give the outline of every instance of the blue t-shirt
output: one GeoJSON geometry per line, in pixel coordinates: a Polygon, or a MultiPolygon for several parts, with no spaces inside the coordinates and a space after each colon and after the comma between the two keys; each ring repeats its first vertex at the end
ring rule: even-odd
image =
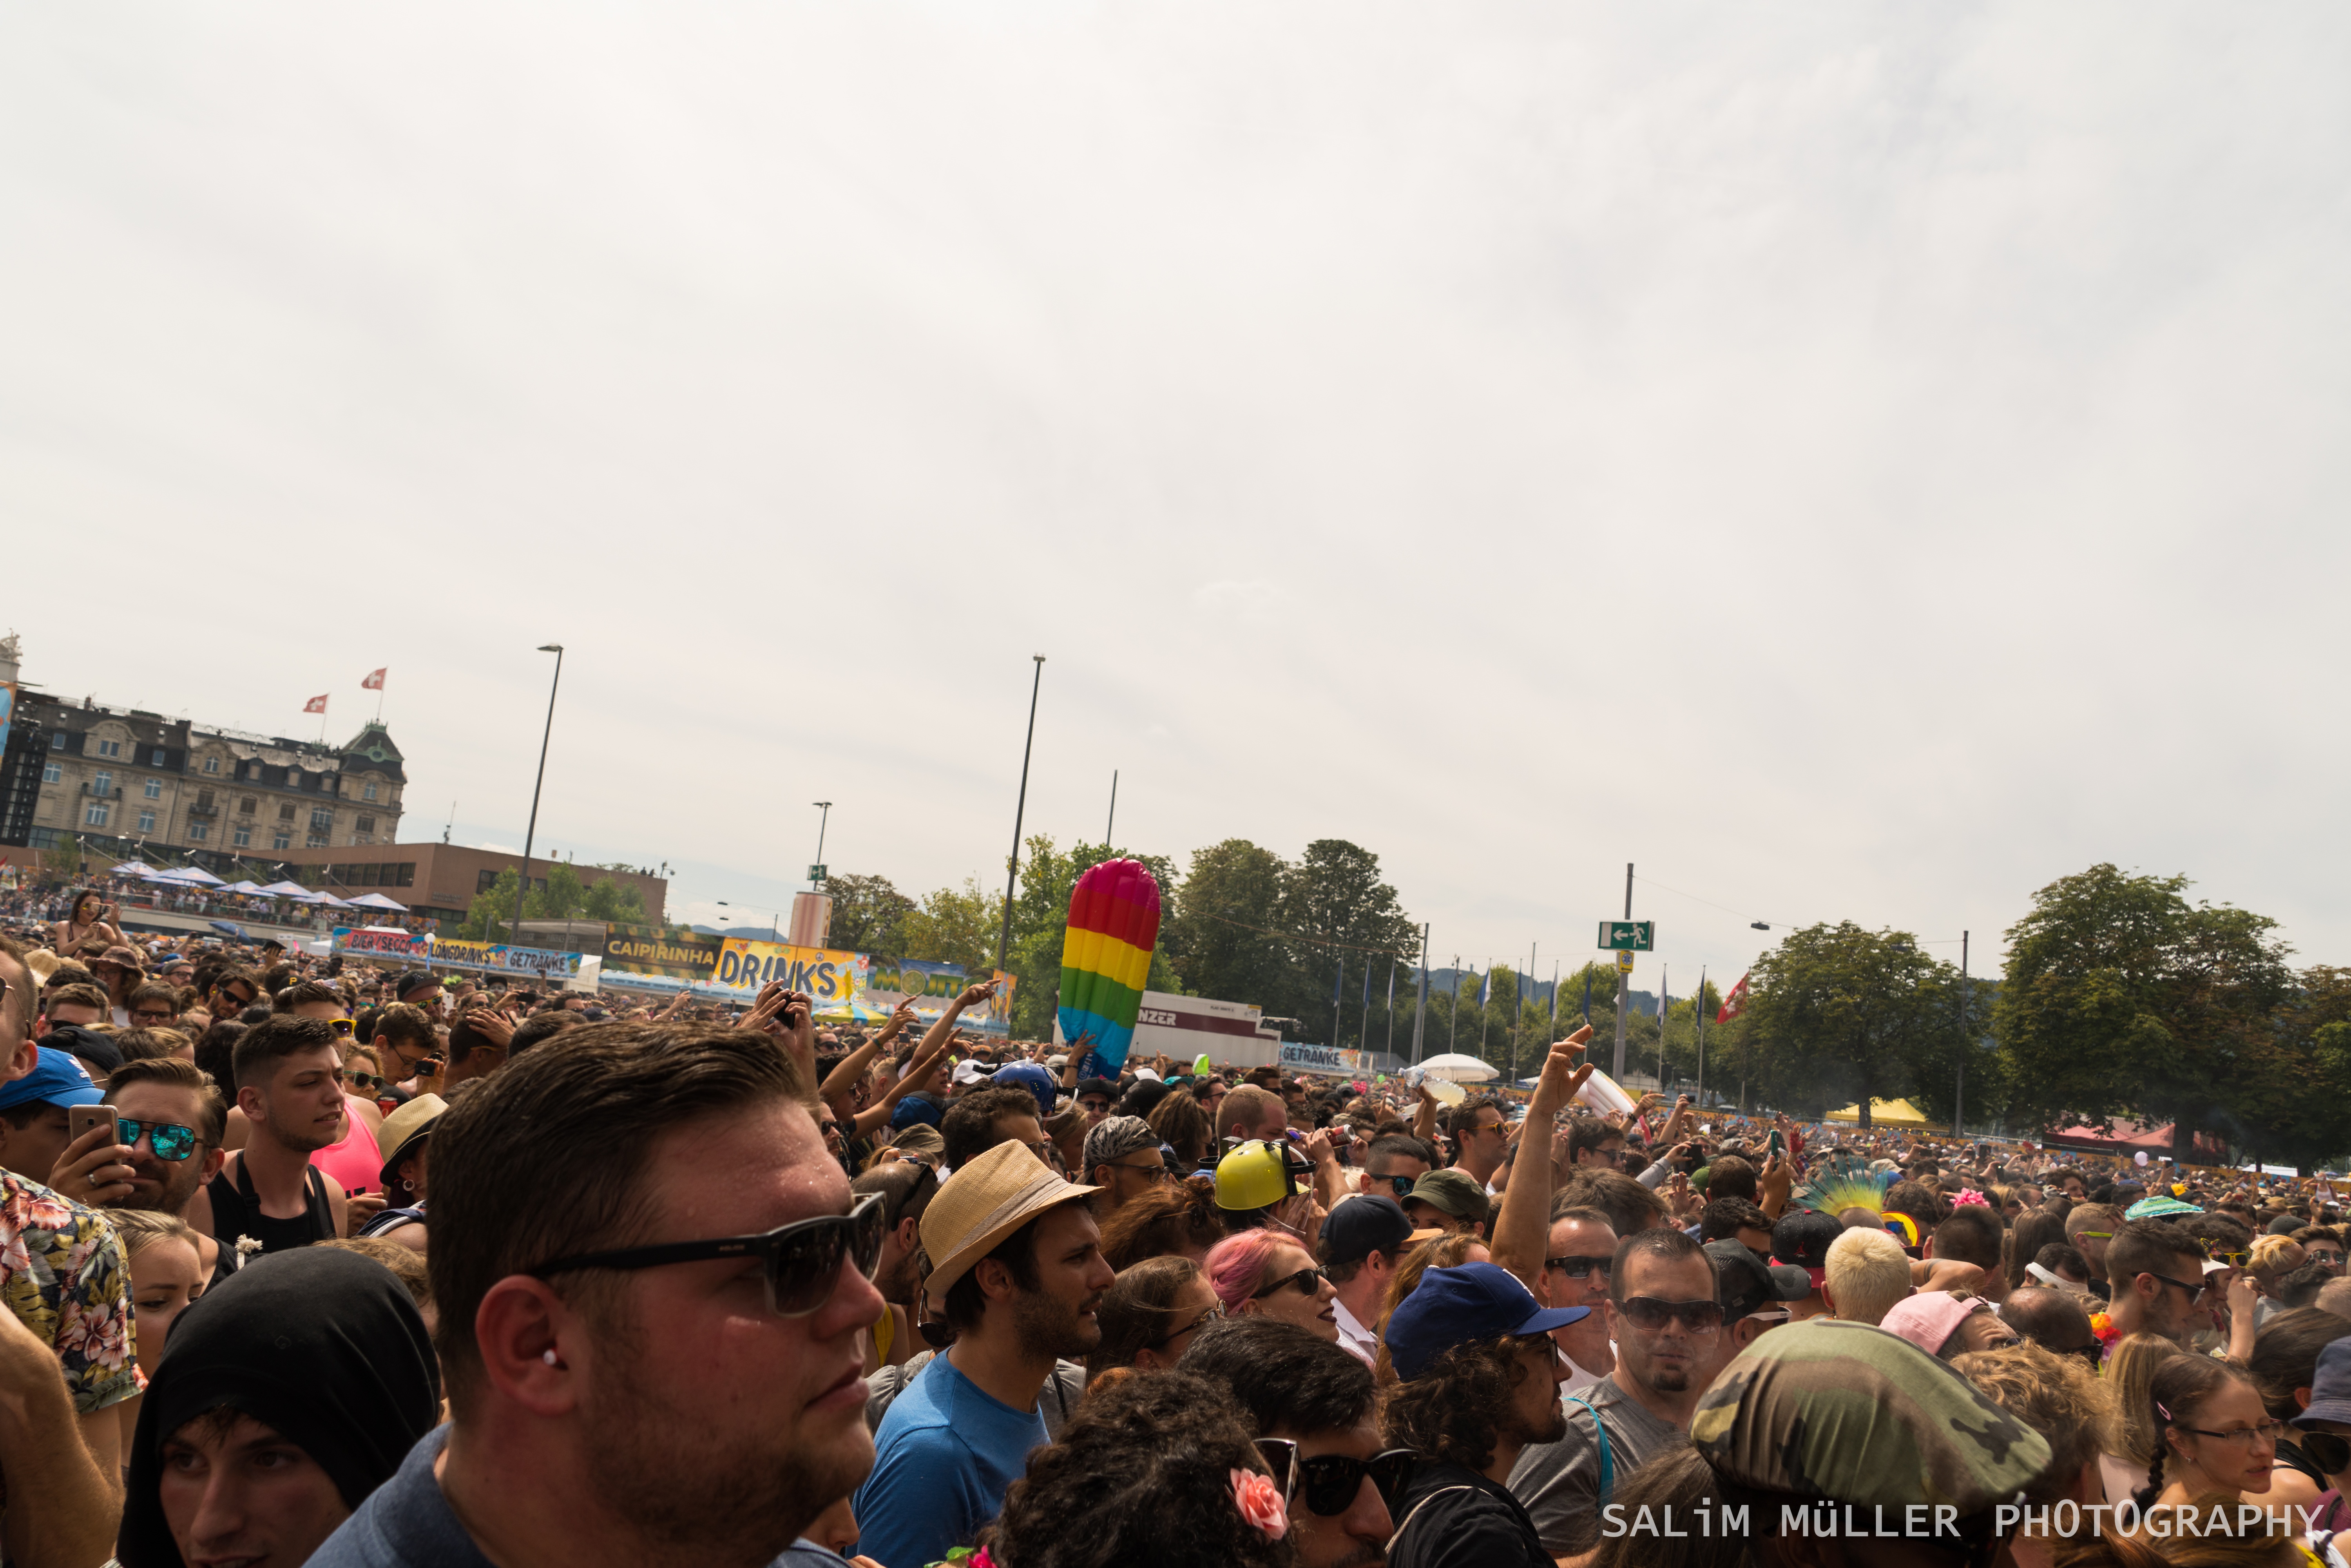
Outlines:
{"type": "Polygon", "coordinates": [[[925,1568],[969,1539],[998,1514],[1009,1484],[1023,1473],[1028,1454],[1050,1440],[1038,1409],[1017,1410],[981,1390],[943,1354],[935,1357],[890,1406],[876,1435],[876,1464],[852,1504],[862,1532],[856,1552],[891,1568],[925,1568]]]}

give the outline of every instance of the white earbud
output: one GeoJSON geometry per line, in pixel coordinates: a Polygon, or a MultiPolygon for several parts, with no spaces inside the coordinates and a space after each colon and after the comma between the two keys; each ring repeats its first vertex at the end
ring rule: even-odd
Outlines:
{"type": "Polygon", "coordinates": [[[545,1364],[550,1366],[555,1366],[559,1364],[558,1354],[552,1347],[543,1353],[542,1359],[545,1364]]]}

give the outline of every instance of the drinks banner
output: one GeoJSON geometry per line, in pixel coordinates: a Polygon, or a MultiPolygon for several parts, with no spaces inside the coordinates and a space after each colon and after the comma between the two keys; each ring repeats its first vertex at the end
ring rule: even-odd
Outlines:
{"type": "Polygon", "coordinates": [[[729,936],[724,939],[715,964],[706,976],[708,983],[745,1000],[753,999],[768,982],[781,980],[789,988],[809,993],[820,1012],[863,998],[868,961],[865,956],[843,951],[803,947],[729,936]]]}
{"type": "Polygon", "coordinates": [[[356,953],[426,961],[430,956],[430,939],[421,935],[402,931],[360,929],[338,926],[331,932],[331,951],[338,953],[356,953]]]}
{"type": "Polygon", "coordinates": [[[1349,1050],[1284,1041],[1279,1047],[1279,1065],[1285,1069],[1293,1069],[1318,1074],[1353,1079],[1364,1076],[1364,1052],[1358,1050],[1349,1050]]]}

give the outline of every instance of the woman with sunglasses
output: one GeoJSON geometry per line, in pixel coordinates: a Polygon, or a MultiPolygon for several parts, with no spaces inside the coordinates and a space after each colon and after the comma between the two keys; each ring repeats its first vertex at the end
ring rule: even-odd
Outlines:
{"type": "Polygon", "coordinates": [[[1261,1315],[1290,1322],[1334,1343],[1339,1340],[1335,1313],[1336,1291],[1300,1243],[1279,1232],[1257,1229],[1230,1235],[1209,1252],[1204,1267],[1209,1281],[1226,1313],[1235,1316],[1261,1315]]]}

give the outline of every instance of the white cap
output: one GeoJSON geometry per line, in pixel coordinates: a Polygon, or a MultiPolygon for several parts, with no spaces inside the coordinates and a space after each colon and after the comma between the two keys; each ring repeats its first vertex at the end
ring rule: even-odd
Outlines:
{"type": "Polygon", "coordinates": [[[959,1086],[986,1082],[990,1075],[976,1059],[966,1059],[958,1063],[955,1069],[952,1077],[952,1083],[959,1086]]]}
{"type": "Polygon", "coordinates": [[[1154,1070],[1149,1068],[1140,1068],[1135,1070],[1135,1076],[1138,1081],[1144,1081],[1156,1082],[1161,1081],[1160,1075],[1154,1070]]]}

